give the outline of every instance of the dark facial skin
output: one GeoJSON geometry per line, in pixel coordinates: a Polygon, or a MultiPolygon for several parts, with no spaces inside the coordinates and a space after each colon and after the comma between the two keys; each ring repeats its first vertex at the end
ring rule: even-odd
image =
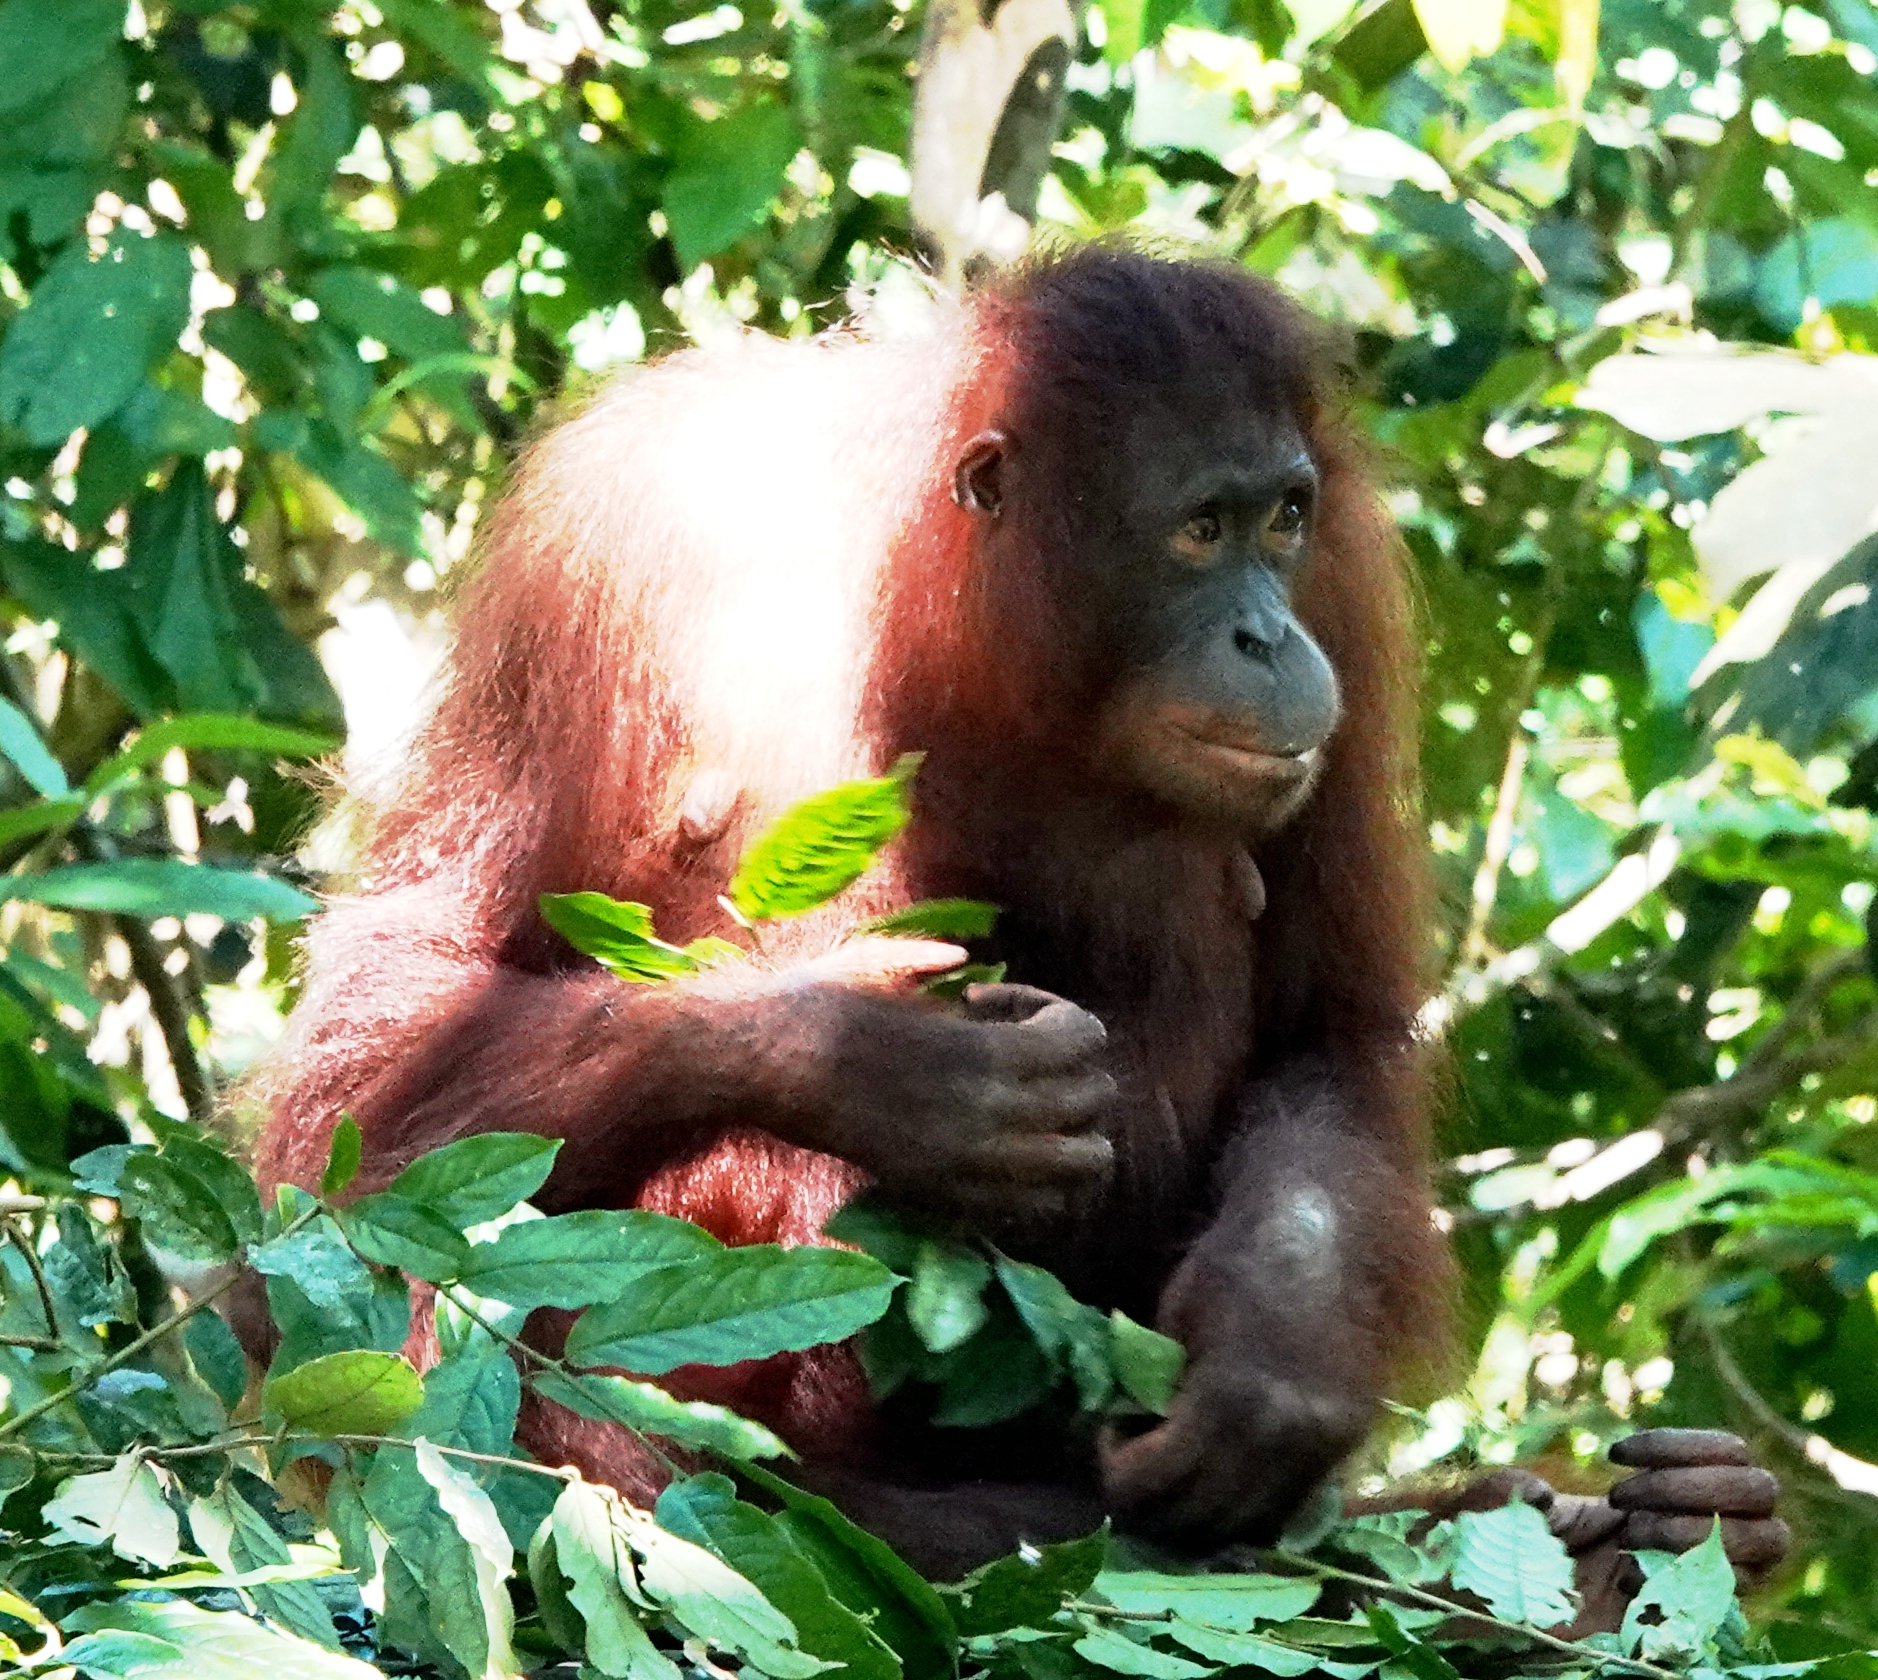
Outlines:
{"type": "MultiPolygon", "coordinates": [[[[1097,767],[1195,817],[1254,835],[1280,827],[1306,799],[1338,713],[1338,686],[1331,664],[1293,612],[1290,590],[1309,550],[1318,477],[1301,435],[1290,419],[1243,412],[1234,424],[1204,432],[1170,426],[1158,413],[1139,418],[1129,452],[1135,480],[1114,511],[1114,530],[1088,581],[1093,606],[1111,635],[1121,632],[1120,678],[1104,701],[1091,755],[1097,767]]],[[[988,432],[973,440],[960,460],[955,487],[959,503],[992,520],[1001,512],[1013,443],[1003,432],[988,432]]]]}

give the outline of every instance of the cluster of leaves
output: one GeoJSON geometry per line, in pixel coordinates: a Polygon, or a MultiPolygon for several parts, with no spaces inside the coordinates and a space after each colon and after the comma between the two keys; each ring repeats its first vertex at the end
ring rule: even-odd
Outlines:
{"type": "Polygon", "coordinates": [[[681,1364],[726,1366],[847,1337],[919,1287],[866,1255],[840,1249],[722,1248],[696,1226],[632,1210],[541,1216],[524,1201],[545,1179],[557,1145],[525,1134],[482,1135],[419,1157],[382,1190],[339,1204],[359,1164],[359,1136],[349,1122],[338,1128],[319,1195],[285,1190],[269,1208],[239,1165],[181,1125],[152,1146],[108,1146],[74,1164],[81,1196],[9,1203],[0,1269],[0,1360],[9,1406],[0,1426],[0,1656],[12,1672],[118,1680],[273,1674],[339,1680],[396,1660],[439,1675],[506,1676],[571,1659],[592,1675],[648,1680],[722,1671],[797,1680],[842,1667],[870,1680],[955,1674],[1203,1680],[1230,1668],[1290,1677],[1450,1676],[1477,1654],[1669,1679],[1692,1669],[1766,1680],[1746,1644],[1720,1539],[1658,1567],[1623,1632],[1575,1646],[1541,1630],[1571,1617],[1572,1564],[1537,1512],[1521,1505],[1430,1527],[1409,1513],[1336,1524],[1262,1573],[1168,1574],[1120,1553],[1105,1534],[996,1561],[955,1585],[928,1583],[882,1543],[759,1463],[786,1450],[761,1424],[593,1366],[662,1374],[681,1364]],[[524,1389],[640,1434],[655,1459],[682,1445],[731,1471],[677,1469],[652,1508],[527,1457],[513,1438],[524,1389]],[[212,1267],[240,1261],[264,1277],[277,1351],[258,1385],[213,1304],[239,1272],[179,1308],[151,1274],[151,1250],[212,1267]],[[412,1312],[410,1276],[433,1285],[439,1361],[421,1375],[401,1354],[412,1312]],[[522,1319],[539,1305],[579,1311],[561,1358],[521,1343],[522,1319]],[[1445,1581],[1478,1613],[1458,1620],[1445,1581]]]}

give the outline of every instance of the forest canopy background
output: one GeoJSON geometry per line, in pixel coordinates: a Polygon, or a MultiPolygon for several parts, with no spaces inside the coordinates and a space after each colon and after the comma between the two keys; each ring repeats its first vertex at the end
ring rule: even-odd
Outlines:
{"type": "MultiPolygon", "coordinates": [[[[1467,1384],[1393,1430],[1376,1468],[1590,1458],[1639,1422],[1728,1423],[1786,1475],[1805,1559],[1779,1590],[1783,1650],[1878,1641],[1878,542],[1878,14],[1868,0],[1380,0],[1105,0],[1088,8],[1038,217],[1053,231],[1168,234],[1249,263],[1346,327],[1427,612],[1426,821],[1446,892],[1442,991],[1429,1007],[1458,1071],[1443,1135],[1443,1199],[1467,1273],[1467,1384]]],[[[914,306],[906,164],[921,10],[909,0],[783,0],[782,5],[416,0],[4,0],[0,34],[0,1172],[21,1195],[69,1191],[71,1159],[172,1117],[209,1125],[217,1093],[265,1048],[293,997],[292,931],[345,846],[297,764],[336,750],[364,777],[391,762],[439,643],[439,602],[520,439],[564,387],[663,348],[745,326],[810,334],[869,291],[881,313],[914,306]]],[[[6,1312],[32,1291],[10,1248],[6,1312]]]]}

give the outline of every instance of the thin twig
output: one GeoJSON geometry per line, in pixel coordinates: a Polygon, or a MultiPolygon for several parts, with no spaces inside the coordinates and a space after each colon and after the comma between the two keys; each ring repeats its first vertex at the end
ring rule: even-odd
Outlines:
{"type": "MultiPolygon", "coordinates": [[[[375,1450],[384,1447],[400,1447],[414,1450],[420,1439],[353,1432],[329,1435],[288,1431],[248,1432],[181,1446],[146,1446],[136,1449],[140,1457],[164,1462],[281,1445],[331,1444],[375,1450]]],[[[432,1441],[427,1443],[442,1456],[542,1475],[565,1482],[580,1480],[580,1473],[571,1467],[548,1466],[534,1461],[446,1446],[432,1441]]],[[[55,1462],[109,1465],[117,1460],[110,1454],[40,1451],[36,1456],[55,1462]]]]}
{"type": "MultiPolygon", "coordinates": [[[[495,1326],[464,1301],[450,1285],[438,1285],[438,1294],[449,1301],[493,1338],[535,1365],[551,1370],[578,1388],[588,1373],[569,1365],[563,1360],[546,1354],[495,1326]]],[[[681,1467],[667,1455],[647,1432],[619,1421],[616,1426],[627,1429],[673,1475],[683,1474],[681,1467]]]]}
{"type": "MultiPolygon", "coordinates": [[[[1464,1606],[1434,1593],[1347,1570],[1278,1548],[1264,1555],[1297,1569],[1301,1574],[1321,1580],[1333,1580],[1361,1587],[1370,1592],[1390,1594],[1451,1617],[1464,1617],[1565,1654],[1581,1665],[1589,1659],[1598,1664],[1620,1667],[1655,1680],[1683,1680],[1672,1671],[1640,1659],[1598,1651],[1525,1624],[1504,1621],[1484,1611],[1464,1606]]],[[[1130,1611],[1082,1600],[1070,1600],[1063,1608],[1074,1612],[1137,1622],[1169,1622],[1173,1618],[1165,1611],[1130,1611]]]]}
{"type": "Polygon", "coordinates": [[[16,1220],[9,1218],[4,1221],[7,1239],[22,1255],[35,1283],[49,1335],[58,1347],[61,1333],[55,1309],[53,1295],[36,1251],[16,1220]]]}
{"type": "Polygon", "coordinates": [[[1743,1060],[1738,1072],[1751,1074],[1773,1061],[1797,1032],[1810,1020],[1834,989],[1843,982],[1866,971],[1866,953],[1862,948],[1838,953],[1811,971],[1783,1011],[1781,1017],[1755,1044],[1743,1060]]]}
{"type": "Polygon", "coordinates": [[[1481,966],[1487,955],[1487,935],[1504,866],[1510,853],[1518,806],[1531,747],[1530,734],[1516,722],[1511,734],[1495,806],[1487,828],[1481,860],[1472,885],[1472,906],[1470,922],[1462,947],[1461,966],[1467,970],[1481,966]]]}

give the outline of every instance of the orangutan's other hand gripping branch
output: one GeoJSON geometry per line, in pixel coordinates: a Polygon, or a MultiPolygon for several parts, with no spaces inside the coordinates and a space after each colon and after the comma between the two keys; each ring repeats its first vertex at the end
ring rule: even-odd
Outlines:
{"type": "MultiPolygon", "coordinates": [[[[342,1107],[363,1126],[369,1189],[417,1154],[465,1132],[524,1128],[567,1139],[544,1206],[643,1206],[691,1218],[729,1242],[810,1242],[858,1185],[958,1222],[1184,1343],[1186,1369],[1168,1417],[1082,1453],[1033,1437],[927,1430],[875,1411],[851,1354],[827,1349],[670,1383],[769,1421],[805,1455],[804,1476],[935,1572],[1094,1525],[1098,1517],[1190,1549],[1269,1537],[1365,1435],[1389,1386],[1439,1332],[1447,1266],[1429,1214],[1424,1076],[1411,1028],[1423,991],[1430,900],[1414,798],[1415,646],[1399,551],[1328,388],[1318,328],[1264,282],[1235,269],[1096,247],[1025,267],[977,292],[920,340],[850,336],[684,352],[620,381],[530,450],[463,598],[446,690],[364,852],[362,891],[330,908],[313,931],[306,993],[273,1074],[262,1171],[310,1182],[342,1107]],[[543,924],[539,895],[593,889],[646,904],[675,943],[735,932],[719,899],[746,837],[803,795],[882,769],[923,751],[911,823],[887,864],[838,901],[766,935],[764,957],[652,987],[622,987],[543,924]],[[1003,918],[972,953],[1022,979],[943,1005],[830,958],[861,921],[938,896],[996,902],[1003,918]]],[[[624,1434],[531,1400],[522,1437],[537,1453],[643,1494],[658,1466],[624,1434]]]]}

